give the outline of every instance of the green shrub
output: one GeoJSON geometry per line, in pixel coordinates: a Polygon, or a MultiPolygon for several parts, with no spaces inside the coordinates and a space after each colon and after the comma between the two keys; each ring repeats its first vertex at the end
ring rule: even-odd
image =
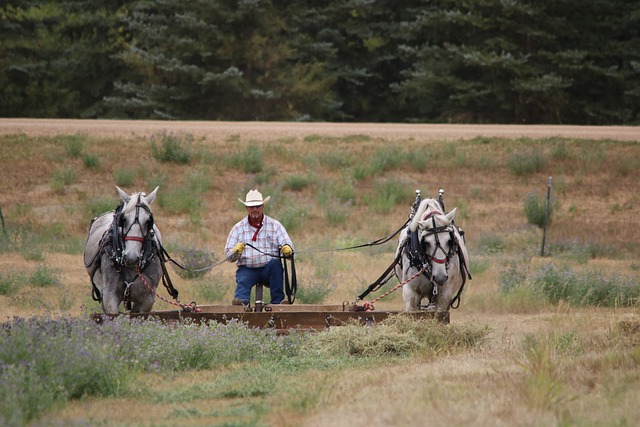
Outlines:
{"type": "Polygon", "coordinates": [[[231,165],[240,171],[247,173],[258,173],[262,171],[264,166],[263,155],[262,149],[255,144],[251,144],[245,151],[232,155],[229,160],[231,165]]]}
{"type": "Polygon", "coordinates": [[[115,199],[107,196],[102,197],[93,199],[87,202],[87,208],[90,213],[92,217],[96,217],[102,214],[102,213],[114,210],[117,207],[118,203],[115,199]]]}
{"type": "Polygon", "coordinates": [[[374,170],[367,165],[357,164],[356,164],[354,168],[353,169],[353,178],[357,181],[362,181],[366,179],[372,175],[373,171],[374,170]]]}
{"type": "Polygon", "coordinates": [[[393,170],[397,169],[404,164],[405,158],[406,157],[402,148],[396,145],[388,145],[378,149],[374,152],[368,166],[371,168],[371,174],[381,173],[385,171],[393,170]]]}
{"type": "Polygon", "coordinates": [[[95,170],[99,168],[100,166],[100,160],[98,156],[89,154],[84,154],[82,157],[83,163],[86,168],[95,170]]]}
{"type": "Polygon", "coordinates": [[[57,140],[63,142],[65,148],[65,152],[68,157],[73,158],[79,158],[83,151],[83,137],[78,135],[66,135],[54,138],[57,140]]]}
{"type": "Polygon", "coordinates": [[[532,149],[530,150],[522,151],[513,153],[507,158],[506,163],[507,166],[514,175],[520,176],[542,171],[546,164],[547,160],[544,154],[539,149],[532,149]]]}
{"type": "Polygon", "coordinates": [[[529,193],[525,199],[524,206],[524,211],[528,221],[528,223],[536,226],[542,228],[551,223],[553,211],[552,203],[549,203],[547,214],[547,206],[546,199],[540,199],[539,196],[534,193],[529,193]]]}
{"type": "Polygon", "coordinates": [[[635,278],[621,275],[607,274],[598,271],[588,270],[578,273],[567,267],[560,268],[548,264],[533,273],[530,280],[533,287],[541,290],[546,297],[553,303],[564,301],[576,306],[603,306],[607,307],[624,306],[635,306],[640,296],[640,285],[635,278]]]}
{"type": "Polygon", "coordinates": [[[194,138],[190,135],[177,135],[170,133],[163,132],[159,134],[153,135],[151,139],[151,151],[154,158],[162,162],[171,162],[179,164],[187,164],[191,161],[192,155],[191,143],[194,138]]]}
{"type": "Polygon", "coordinates": [[[547,264],[533,273],[532,282],[534,286],[542,290],[543,294],[547,297],[550,302],[555,304],[561,301],[569,301],[571,292],[571,287],[577,285],[578,279],[575,272],[567,266],[561,269],[557,268],[551,264],[547,264]]]}
{"type": "Polygon", "coordinates": [[[399,204],[408,200],[406,192],[406,186],[395,180],[390,179],[379,182],[375,185],[374,194],[368,198],[368,202],[371,208],[376,212],[385,214],[390,212],[392,208],[399,204]]]}
{"type": "Polygon", "coordinates": [[[30,275],[28,280],[30,284],[39,287],[48,288],[46,287],[56,286],[60,284],[59,274],[56,270],[49,267],[43,264],[36,267],[34,272],[30,275]]]}
{"type": "Polygon", "coordinates": [[[295,175],[290,175],[285,179],[284,189],[295,191],[301,191],[313,183],[313,178],[309,176],[294,174],[295,175]]]}
{"type": "Polygon", "coordinates": [[[20,273],[8,272],[0,273],[0,295],[9,295],[17,292],[20,288],[25,282],[24,274],[20,273]]]}
{"type": "Polygon", "coordinates": [[[136,175],[136,168],[122,168],[118,169],[114,172],[114,179],[117,186],[124,187],[130,187],[133,185],[136,175]]]}

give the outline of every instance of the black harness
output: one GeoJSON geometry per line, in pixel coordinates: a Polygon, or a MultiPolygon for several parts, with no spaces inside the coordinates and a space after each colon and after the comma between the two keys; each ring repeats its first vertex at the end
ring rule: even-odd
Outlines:
{"type": "Polygon", "coordinates": [[[432,262],[443,264],[448,271],[451,259],[457,255],[459,260],[460,273],[462,276],[462,283],[456,294],[450,304],[451,308],[455,309],[459,307],[460,301],[460,296],[466,283],[467,278],[472,279],[466,260],[460,246],[457,235],[464,239],[464,231],[458,227],[452,222],[450,225],[437,227],[435,221],[435,215],[431,214],[426,217],[432,220],[432,227],[428,229],[426,235],[434,235],[435,241],[435,245],[431,253],[427,253],[424,242],[420,239],[418,230],[410,233],[408,238],[399,252],[404,253],[409,260],[411,266],[422,271],[424,276],[428,279],[432,287],[430,299],[438,293],[438,288],[436,283],[432,279],[432,262]],[[440,241],[439,234],[449,232],[450,242],[448,250],[446,253],[440,241]],[[445,258],[437,258],[438,249],[445,254],[445,258]]]}
{"type": "MultiPolygon", "coordinates": [[[[102,296],[93,278],[96,271],[101,268],[101,256],[103,252],[107,254],[116,270],[123,276],[123,270],[131,267],[125,265],[124,256],[124,242],[128,240],[141,241],[142,245],[141,255],[135,268],[137,274],[141,275],[157,255],[162,268],[162,281],[169,294],[177,300],[179,293],[172,283],[165,264],[169,258],[166,251],[155,237],[153,214],[148,206],[141,202],[139,195],[135,208],[136,212],[134,220],[125,231],[124,203],[119,204],[113,213],[113,220],[109,228],[103,235],[100,242],[99,249],[94,257],[88,265],[93,265],[91,272],[92,300],[102,302],[102,296]],[[140,209],[146,210],[149,216],[146,229],[142,225],[140,221],[140,209]],[[137,223],[144,237],[128,236],[131,229],[137,223]]],[[[124,298],[127,309],[131,309],[127,287],[124,298]]],[[[97,218],[93,218],[92,225],[97,218]]]]}
{"type": "Polygon", "coordinates": [[[432,279],[432,262],[445,263],[447,270],[453,256],[458,255],[460,267],[460,271],[462,275],[463,281],[458,291],[449,305],[454,309],[458,308],[460,303],[460,297],[467,279],[472,279],[471,275],[468,269],[467,262],[460,247],[454,228],[463,239],[465,232],[454,224],[447,226],[437,227],[435,221],[435,217],[432,215],[426,219],[432,219],[432,227],[429,228],[426,235],[433,234],[435,237],[435,247],[431,253],[427,253],[426,246],[420,238],[418,231],[409,232],[408,237],[401,246],[395,259],[382,275],[361,294],[357,298],[358,302],[370,293],[378,290],[392,278],[395,274],[394,270],[396,266],[402,262],[402,256],[406,255],[411,266],[422,272],[432,285],[432,295],[437,295],[437,286],[432,279]],[[452,243],[449,246],[449,250],[445,253],[444,249],[440,243],[439,234],[445,232],[449,232],[452,243]],[[435,257],[439,249],[445,254],[445,258],[441,259],[435,257]]]}

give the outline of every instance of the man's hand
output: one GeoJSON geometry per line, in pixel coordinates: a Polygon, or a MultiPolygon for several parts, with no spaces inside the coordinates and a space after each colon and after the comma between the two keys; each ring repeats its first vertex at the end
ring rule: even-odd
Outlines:
{"type": "Polygon", "coordinates": [[[238,254],[236,255],[241,255],[245,247],[245,244],[241,242],[240,242],[236,244],[233,249],[233,253],[238,254]]]}
{"type": "Polygon", "coordinates": [[[287,245],[282,246],[281,251],[284,257],[289,258],[293,255],[293,251],[290,245],[286,244],[287,245]]]}

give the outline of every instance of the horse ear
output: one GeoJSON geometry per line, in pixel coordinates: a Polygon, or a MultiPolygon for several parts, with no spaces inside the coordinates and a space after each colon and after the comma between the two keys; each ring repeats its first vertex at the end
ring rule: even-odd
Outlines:
{"type": "Polygon", "coordinates": [[[454,220],[457,209],[457,207],[456,207],[446,215],[446,217],[449,223],[454,220]]]}
{"type": "Polygon", "coordinates": [[[122,200],[125,204],[129,202],[131,198],[131,196],[129,195],[120,188],[117,185],[116,188],[122,200]]]}
{"type": "Polygon", "coordinates": [[[157,186],[150,194],[145,197],[145,199],[148,204],[151,204],[155,199],[157,195],[157,192],[159,188],[159,186],[157,186]]]}

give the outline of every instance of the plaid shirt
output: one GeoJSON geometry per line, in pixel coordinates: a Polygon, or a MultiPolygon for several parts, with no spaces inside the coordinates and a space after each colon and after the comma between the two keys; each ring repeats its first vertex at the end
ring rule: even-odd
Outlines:
{"type": "Polygon", "coordinates": [[[246,246],[240,257],[236,258],[237,255],[233,251],[234,246],[240,242],[251,245],[268,254],[276,255],[280,255],[280,247],[286,244],[290,245],[294,249],[292,243],[283,225],[278,221],[264,214],[263,225],[258,234],[256,241],[252,241],[256,229],[249,224],[248,217],[245,217],[233,227],[227,239],[225,247],[225,255],[227,260],[231,262],[236,261],[237,266],[246,266],[252,268],[257,268],[265,266],[273,257],[263,254],[248,246],[246,246]]]}

